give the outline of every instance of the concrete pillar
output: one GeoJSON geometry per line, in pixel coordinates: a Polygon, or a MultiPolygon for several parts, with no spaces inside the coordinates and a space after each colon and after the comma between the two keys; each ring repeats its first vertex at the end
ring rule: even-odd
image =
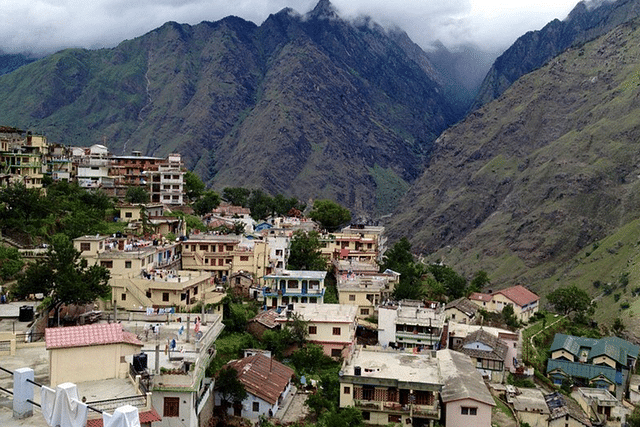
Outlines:
{"type": "Polygon", "coordinates": [[[27,380],[34,381],[34,373],[33,369],[27,368],[21,368],[14,371],[13,402],[13,418],[18,419],[30,418],[33,414],[32,404],[26,401],[34,399],[34,385],[28,382],[27,380]]]}

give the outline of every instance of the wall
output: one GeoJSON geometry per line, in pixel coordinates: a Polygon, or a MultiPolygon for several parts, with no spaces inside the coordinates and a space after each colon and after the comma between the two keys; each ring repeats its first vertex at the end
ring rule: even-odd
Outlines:
{"type": "Polygon", "coordinates": [[[449,426],[482,427],[491,427],[491,406],[480,402],[469,399],[455,401],[446,403],[445,407],[446,415],[446,425],[449,426]],[[477,408],[477,415],[462,415],[462,407],[473,407],[477,408]]]}

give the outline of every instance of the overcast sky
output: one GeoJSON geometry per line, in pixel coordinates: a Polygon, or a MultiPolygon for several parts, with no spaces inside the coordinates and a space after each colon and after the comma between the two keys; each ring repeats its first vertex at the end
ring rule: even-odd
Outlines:
{"type": "MultiPolygon", "coordinates": [[[[3,21],[0,27],[0,49],[10,52],[30,51],[35,52],[49,52],[68,47],[113,47],[123,40],[137,37],[169,21],[196,24],[204,20],[215,21],[229,15],[236,15],[259,25],[270,15],[288,6],[301,13],[306,13],[314,7],[318,0],[0,0],[3,21]]],[[[377,22],[384,25],[396,25],[405,30],[414,41],[426,49],[432,40],[440,39],[450,49],[467,42],[473,42],[488,50],[504,50],[526,31],[539,29],[555,18],[564,19],[578,0],[341,0],[332,0],[342,17],[353,17],[363,14],[369,15],[377,22]]]]}

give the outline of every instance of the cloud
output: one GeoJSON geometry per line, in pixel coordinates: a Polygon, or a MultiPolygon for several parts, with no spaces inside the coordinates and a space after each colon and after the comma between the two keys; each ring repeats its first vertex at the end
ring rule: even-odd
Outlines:
{"type": "MultiPolygon", "coordinates": [[[[114,46],[123,40],[140,36],[170,21],[193,24],[203,21],[215,21],[232,14],[260,25],[270,14],[289,7],[304,14],[314,7],[318,0],[182,0],[60,0],[2,0],[3,15],[8,18],[0,28],[0,49],[10,52],[50,52],[69,47],[82,47],[93,48],[114,46]]],[[[393,2],[380,0],[332,0],[342,17],[354,18],[360,15],[368,15],[384,26],[397,26],[405,30],[414,41],[426,48],[435,40],[440,40],[450,48],[473,42],[488,50],[504,50],[519,36],[530,30],[539,29],[554,18],[563,19],[575,4],[574,0],[522,0],[517,2],[502,0],[397,0],[393,2]]]]}

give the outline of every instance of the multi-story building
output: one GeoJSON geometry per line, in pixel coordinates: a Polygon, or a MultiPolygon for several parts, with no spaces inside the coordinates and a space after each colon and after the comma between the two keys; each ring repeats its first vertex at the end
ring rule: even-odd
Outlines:
{"type": "Polygon", "coordinates": [[[365,423],[376,425],[398,424],[420,426],[434,426],[441,418],[440,396],[443,386],[436,352],[429,351],[416,354],[382,349],[364,348],[358,346],[352,355],[345,359],[340,374],[340,407],[354,407],[361,410],[365,423]]]}
{"type": "Polygon", "coordinates": [[[508,352],[508,347],[506,343],[497,337],[481,328],[470,334],[465,337],[460,345],[453,348],[458,351],[467,355],[474,361],[474,364],[480,373],[494,383],[502,383],[505,378],[505,363],[508,352]]]}
{"type": "Polygon", "coordinates": [[[378,264],[381,260],[384,243],[383,237],[384,227],[375,227],[352,225],[341,230],[341,232],[328,234],[321,236],[321,252],[325,258],[330,261],[337,260],[345,260],[369,264],[377,268],[378,264]]]}
{"type": "Polygon", "coordinates": [[[276,323],[284,324],[293,320],[292,312],[308,323],[308,334],[307,341],[322,346],[325,354],[335,358],[346,357],[352,352],[356,337],[356,317],[357,307],[353,305],[333,304],[307,304],[295,303],[291,310],[285,310],[275,319],[276,323]]]}
{"type": "Polygon", "coordinates": [[[393,290],[389,284],[389,278],[386,276],[359,276],[355,274],[338,275],[337,286],[338,296],[340,304],[348,304],[358,306],[358,317],[363,318],[369,317],[377,314],[377,308],[383,301],[387,300],[393,290]]]}
{"type": "Polygon", "coordinates": [[[445,317],[443,305],[434,302],[426,303],[420,301],[405,300],[395,303],[389,303],[378,307],[378,335],[379,343],[383,346],[389,346],[400,348],[437,349],[441,339],[445,317]]]}
{"type": "Polygon", "coordinates": [[[547,374],[555,384],[561,384],[564,379],[569,379],[576,385],[607,389],[619,399],[623,398],[628,388],[631,374],[635,369],[640,347],[618,337],[607,337],[600,339],[587,338],[561,334],[556,334],[550,349],[551,357],[547,363],[547,374]]]}
{"type": "Polygon", "coordinates": [[[250,240],[237,235],[194,234],[183,242],[183,269],[188,270],[200,270],[210,272],[218,283],[225,283],[230,275],[241,271],[252,274],[256,279],[256,284],[261,285],[263,276],[272,272],[273,261],[269,255],[269,248],[266,242],[261,240],[250,240]]]}
{"type": "Polygon", "coordinates": [[[105,145],[95,144],[88,148],[84,148],[76,147],[72,148],[72,158],[75,170],[77,171],[77,181],[80,186],[84,188],[96,188],[113,189],[114,185],[114,179],[110,175],[111,163],[108,150],[105,145]]]}
{"type": "Polygon", "coordinates": [[[157,170],[151,169],[146,173],[149,177],[149,191],[151,202],[173,205],[180,205],[184,204],[184,166],[180,154],[175,153],[168,155],[166,159],[162,159],[158,164],[157,170]]]}
{"type": "Polygon", "coordinates": [[[322,304],[324,301],[326,271],[305,271],[285,270],[264,277],[265,283],[263,290],[263,301],[264,307],[279,308],[285,307],[289,304],[299,303],[322,304]]]}
{"type": "Polygon", "coordinates": [[[523,286],[519,285],[494,292],[484,293],[473,292],[468,299],[481,308],[490,312],[502,312],[505,306],[509,305],[513,307],[514,313],[517,319],[523,322],[527,322],[539,309],[539,303],[540,297],[523,286]]]}
{"type": "Polygon", "coordinates": [[[43,163],[43,159],[48,150],[46,137],[37,135],[32,135],[30,131],[23,137],[24,132],[14,128],[0,127],[0,174],[7,176],[6,182],[19,182],[23,184],[28,188],[41,188],[44,169],[43,163]]]}

